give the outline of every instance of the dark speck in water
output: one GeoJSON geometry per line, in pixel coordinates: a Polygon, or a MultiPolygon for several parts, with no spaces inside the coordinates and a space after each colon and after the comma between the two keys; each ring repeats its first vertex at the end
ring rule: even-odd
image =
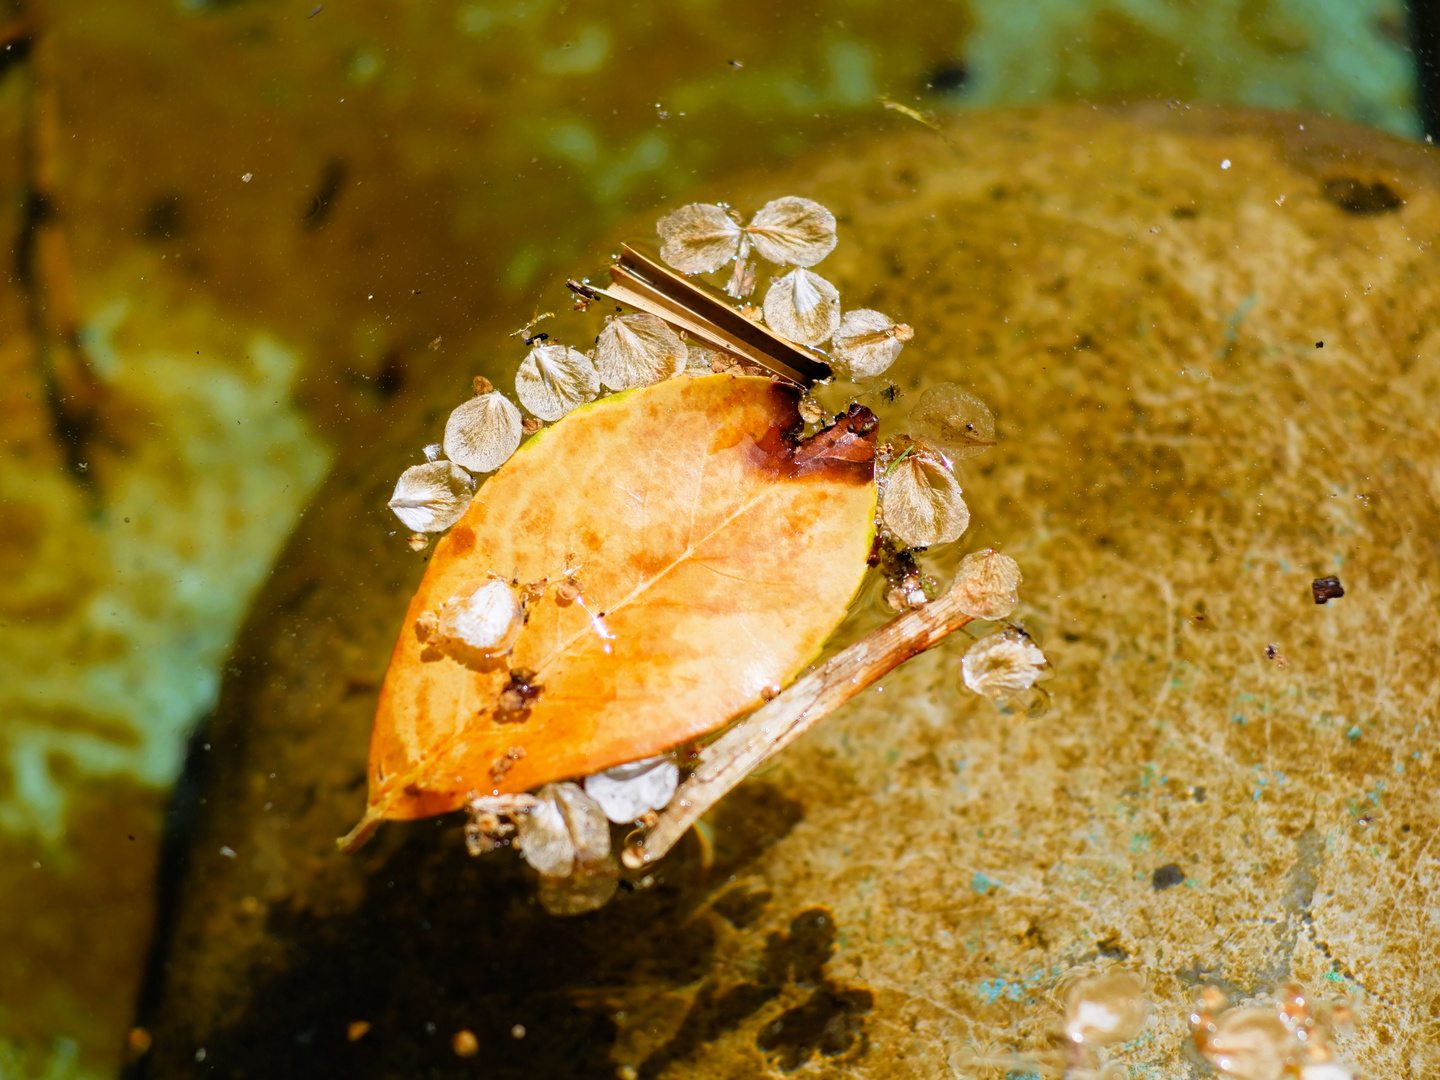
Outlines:
{"type": "Polygon", "coordinates": [[[926,77],[925,84],[926,89],[939,94],[950,93],[964,88],[968,81],[969,71],[961,62],[952,62],[938,67],[926,77]]]}
{"type": "Polygon", "coordinates": [[[1170,863],[1156,869],[1152,875],[1152,888],[1156,891],[1162,891],[1166,889],[1183,883],[1185,879],[1185,874],[1178,864],[1170,863]]]}
{"type": "Polygon", "coordinates": [[[1346,594],[1337,576],[1315,578],[1312,583],[1312,592],[1316,605],[1326,604],[1329,600],[1342,597],[1346,594]]]}
{"type": "Polygon", "coordinates": [[[1385,183],[1378,181],[1368,184],[1351,177],[1337,177],[1326,180],[1322,186],[1322,193],[1326,199],[1343,211],[1358,216],[1371,216],[1397,210],[1404,205],[1404,200],[1385,183]]]}

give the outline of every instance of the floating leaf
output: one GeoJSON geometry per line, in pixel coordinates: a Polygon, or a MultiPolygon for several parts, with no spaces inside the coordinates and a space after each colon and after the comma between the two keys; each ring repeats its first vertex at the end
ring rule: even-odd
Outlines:
{"type": "Polygon", "coordinates": [[[665,262],[684,273],[703,273],[718,270],[736,256],[741,246],[742,229],[723,207],[711,204],[691,204],[682,207],[660,219],[656,228],[664,242],[660,253],[665,262]]]}
{"type": "Polygon", "coordinates": [[[418,532],[440,532],[450,527],[463,515],[475,491],[475,480],[464,470],[449,461],[433,461],[410,467],[403,472],[387,505],[408,529],[418,532]]]}
{"type": "Polygon", "coordinates": [[[880,375],[892,365],[901,351],[903,343],[911,339],[913,332],[908,325],[898,324],[882,313],[868,309],[855,309],[845,313],[834,336],[833,345],[837,373],[852,379],[868,378],[880,375]]]}
{"type": "Polygon", "coordinates": [[[776,264],[809,267],[823,260],[837,245],[835,218],[831,212],[813,200],[792,196],[773,200],[759,210],[746,228],[755,252],[765,259],[776,264]]]}
{"type": "Polygon", "coordinates": [[[999,700],[1016,695],[1032,687],[1048,664],[1044,654],[1029,636],[1016,629],[1010,629],[980,639],[969,648],[962,661],[962,674],[965,685],[975,693],[999,700]]]}
{"type": "Polygon", "coordinates": [[[962,496],[960,485],[943,459],[929,451],[912,448],[901,455],[889,469],[881,502],[881,513],[886,526],[901,542],[910,547],[926,547],[955,541],[968,527],[970,515],[962,496]]]}
{"type": "Polygon", "coordinates": [[[538,418],[554,422],[574,409],[595,399],[600,389],[599,377],[593,362],[583,354],[562,344],[535,346],[522,362],[516,375],[516,391],[522,405],[538,418]]]}
{"type": "Polygon", "coordinates": [[[799,344],[820,345],[840,326],[840,306],[838,290],[829,282],[809,270],[797,269],[772,282],[766,293],[763,306],[765,321],[776,333],[799,344]]]}
{"type": "Polygon", "coordinates": [[[597,340],[596,359],[600,380],[610,390],[626,390],[645,386],[670,378],[684,370],[687,362],[687,347],[670,327],[652,314],[638,313],[611,318],[597,340]]]}
{"type": "Polygon", "coordinates": [[[981,454],[996,443],[994,417],[986,405],[954,383],[940,383],[926,389],[909,417],[909,431],[914,438],[938,450],[953,460],[971,457],[981,454]]]}
{"type": "Polygon", "coordinates": [[[873,463],[822,457],[798,464],[785,433],[798,428],[798,390],[761,378],[723,375],[672,380],[582,407],[529,440],[508,464],[481,488],[464,518],[440,541],[413,600],[381,692],[371,750],[369,808],[351,846],[380,818],[416,818],[456,809],[473,793],[526,791],[551,781],[584,776],[653,755],[716,729],[790,679],[822,646],[861,582],[874,531],[873,463]],[[410,628],[418,617],[487,578],[492,570],[530,586],[548,579],[506,661],[543,688],[521,721],[498,700],[511,681],[505,670],[479,670],[431,653],[410,628]],[[561,598],[556,583],[574,578],[580,589],[561,598]]]}
{"type": "Polygon", "coordinates": [[[522,419],[518,408],[500,393],[492,391],[475,396],[454,410],[447,421],[443,442],[444,452],[454,462],[474,472],[490,472],[500,467],[518,448],[522,433],[522,419]]]}
{"type": "Polygon", "coordinates": [[[609,820],[622,824],[634,821],[647,811],[663,809],[673,796],[679,781],[679,769],[675,762],[666,756],[658,756],[614,767],[586,778],[584,785],[586,792],[599,802],[609,820]]]}

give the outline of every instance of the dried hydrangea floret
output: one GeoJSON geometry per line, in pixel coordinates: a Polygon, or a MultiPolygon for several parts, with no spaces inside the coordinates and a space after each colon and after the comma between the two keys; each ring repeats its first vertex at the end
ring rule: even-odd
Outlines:
{"type": "Polygon", "coordinates": [[[996,443],[994,416],[985,404],[955,383],[940,383],[925,389],[909,418],[908,430],[913,438],[941,452],[953,460],[979,455],[996,443]]]}
{"type": "Polygon", "coordinates": [[[844,313],[833,339],[834,361],[837,374],[850,379],[875,377],[886,371],[897,360],[904,343],[913,338],[913,331],[908,325],[895,323],[890,317],[871,309],[855,309],[844,313]]]}
{"type": "Polygon", "coordinates": [[[451,460],[473,472],[490,472],[498,468],[518,449],[522,434],[522,419],[519,409],[499,392],[491,391],[477,395],[454,410],[447,421],[443,442],[444,452],[451,460]]]}
{"type": "Polygon", "coordinates": [[[516,373],[516,391],[522,405],[538,418],[554,422],[574,409],[595,399],[600,391],[599,377],[593,362],[581,352],[560,344],[537,346],[531,349],[516,373]]]}
{"type": "Polygon", "coordinates": [[[892,465],[886,475],[880,504],[882,520],[891,533],[906,546],[916,548],[951,542],[959,538],[968,526],[970,517],[960,486],[948,464],[941,456],[920,448],[909,447],[892,465]]]}
{"type": "Polygon", "coordinates": [[[506,654],[514,643],[524,623],[524,607],[517,592],[509,582],[493,578],[468,592],[457,595],[444,603],[432,618],[417,619],[416,630],[422,639],[458,661],[469,664],[491,661],[506,654]]]}
{"type": "Polygon", "coordinates": [[[600,380],[608,389],[619,391],[650,385],[672,377],[684,370],[687,362],[687,347],[670,327],[652,314],[639,313],[611,318],[597,340],[595,357],[600,380]]]}
{"type": "Polygon", "coordinates": [[[669,802],[679,782],[679,768],[669,756],[658,756],[624,764],[586,778],[584,785],[586,792],[599,802],[609,820],[622,824],[635,821],[647,811],[663,809],[669,802]]]}
{"type": "Polygon", "coordinates": [[[965,555],[960,564],[952,588],[959,602],[962,611],[976,619],[994,621],[1006,618],[1011,614],[1018,603],[1017,587],[1022,578],[1018,565],[1013,559],[993,549],[985,549],[965,555]]]}
{"type": "Polygon", "coordinates": [[[777,334],[799,344],[814,346],[826,342],[840,325],[840,303],[838,290],[832,284],[811,271],[799,268],[773,281],[766,292],[763,304],[765,322],[777,334]]]}
{"type": "Polygon", "coordinates": [[[714,272],[733,259],[737,262],[726,292],[735,297],[746,296],[754,287],[754,273],[748,262],[751,246],[762,257],[778,265],[811,266],[825,258],[836,246],[835,218],[831,212],[813,200],[791,196],[770,201],[756,213],[748,226],[741,227],[736,216],[724,206],[712,204],[689,204],[665,216],[656,225],[663,242],[660,255],[665,262],[686,274],[714,272]]]}
{"type": "Polygon", "coordinates": [[[1145,1025],[1148,1008],[1145,983],[1136,973],[1122,969],[1115,969],[1103,974],[1084,979],[1073,985],[1066,994],[1064,1031],[1068,1039],[1078,1045],[1098,1047],[1127,1041],[1137,1036],[1145,1025]]]}
{"type": "Polygon", "coordinates": [[[1015,696],[1030,689],[1048,666],[1042,651],[1028,635],[1016,627],[979,639],[967,651],[962,661],[963,680],[967,688],[978,694],[998,700],[1015,696]]]}
{"type": "Polygon", "coordinates": [[[398,481],[388,505],[405,526],[416,533],[439,532],[449,528],[463,515],[475,492],[475,481],[469,474],[451,461],[431,461],[404,470],[398,481]]]}

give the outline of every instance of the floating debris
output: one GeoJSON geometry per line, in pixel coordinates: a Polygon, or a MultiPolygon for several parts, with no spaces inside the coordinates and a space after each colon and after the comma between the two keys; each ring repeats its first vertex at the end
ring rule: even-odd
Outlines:
{"type": "Polygon", "coordinates": [[[770,201],[755,214],[748,226],[740,226],[738,217],[722,205],[710,204],[689,204],[660,219],[656,228],[663,241],[660,258],[682,273],[703,273],[717,271],[732,260],[737,262],[726,292],[737,297],[748,295],[754,284],[754,274],[748,263],[751,247],[769,262],[806,268],[823,260],[837,244],[834,214],[815,201],[791,196],[770,201]]]}
{"type": "Polygon", "coordinates": [[[410,467],[403,472],[387,505],[407,528],[419,533],[439,532],[449,528],[462,517],[475,492],[475,482],[468,472],[449,461],[433,461],[410,467]]]}
{"type": "Polygon", "coordinates": [[[910,415],[908,429],[913,438],[941,452],[953,460],[978,456],[996,443],[994,419],[989,407],[955,383],[940,383],[926,389],[910,415]]]}
{"type": "Polygon", "coordinates": [[[514,643],[524,623],[524,608],[515,589],[506,581],[493,579],[444,603],[437,612],[425,612],[416,621],[416,633],[422,642],[432,645],[461,663],[482,663],[505,655],[514,643]]]}
{"type": "Polygon", "coordinates": [[[969,648],[962,661],[962,676],[966,687],[978,694],[998,700],[1014,696],[1030,689],[1049,665],[1042,651],[1027,634],[1016,627],[980,639],[969,648]]]}
{"type": "Polygon", "coordinates": [[[765,295],[763,309],[766,324],[779,335],[802,345],[818,345],[830,338],[840,325],[840,303],[838,290],[828,281],[809,270],[799,268],[772,282],[765,295]]]}
{"type": "Polygon", "coordinates": [[[1345,592],[1338,578],[1334,576],[1315,578],[1312,583],[1312,592],[1314,600],[1317,605],[1325,605],[1329,600],[1344,597],[1345,592]]]}
{"type": "Polygon", "coordinates": [[[960,486],[944,459],[935,453],[912,446],[906,449],[891,465],[885,478],[880,504],[882,520],[891,533],[907,547],[920,548],[954,541],[962,535],[968,526],[970,517],[960,486]]]}
{"type": "Polygon", "coordinates": [[[830,211],[814,200],[792,196],[777,199],[767,203],[756,213],[745,230],[756,253],[768,261],[780,265],[807,267],[817,264],[830,254],[837,245],[836,220],[830,211]]]}
{"type": "Polygon", "coordinates": [[[600,392],[600,381],[594,362],[584,354],[565,345],[538,345],[531,349],[519,368],[516,377],[516,391],[522,405],[535,416],[548,421],[556,421],[572,410],[595,399],[600,392]]]}
{"type": "Polygon", "coordinates": [[[913,330],[908,325],[895,323],[890,317],[871,309],[855,309],[844,313],[833,339],[834,356],[837,373],[851,379],[875,377],[885,372],[897,359],[905,343],[913,338],[913,330]]]}
{"type": "MultiPolygon", "coordinates": [[[[477,395],[454,410],[447,421],[443,442],[444,453],[454,462],[473,472],[490,472],[500,467],[518,449],[522,434],[522,419],[519,409],[500,393],[491,389],[477,395]]],[[[488,386],[488,382],[477,382],[477,386],[488,386]]]]}
{"type": "Polygon", "coordinates": [[[584,782],[585,791],[600,804],[609,820],[622,824],[637,821],[646,811],[662,809],[668,804],[679,782],[679,767],[667,756],[657,756],[621,765],[589,777],[584,782]]]}
{"type": "Polygon", "coordinates": [[[597,340],[595,359],[600,380],[606,388],[618,391],[650,385],[677,375],[685,369],[688,359],[687,347],[674,331],[657,317],[644,312],[611,318],[597,340]]]}
{"type": "Polygon", "coordinates": [[[1023,580],[1018,564],[1014,560],[991,547],[981,551],[968,554],[960,562],[952,588],[960,600],[961,610],[975,618],[990,621],[1004,619],[1011,614],[1018,603],[1017,585],[1023,580]]]}
{"type": "Polygon", "coordinates": [[[1123,969],[1113,969],[1103,974],[1084,979],[1073,985],[1066,994],[1064,1028],[1066,1036],[1072,1043],[1092,1047],[1100,1047],[1130,1040],[1142,1031],[1147,1020],[1148,1006],[1145,983],[1136,973],[1123,969]]]}

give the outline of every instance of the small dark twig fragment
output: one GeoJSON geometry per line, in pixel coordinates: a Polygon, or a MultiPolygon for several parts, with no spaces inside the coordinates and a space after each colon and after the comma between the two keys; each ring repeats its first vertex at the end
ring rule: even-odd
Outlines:
{"type": "Polygon", "coordinates": [[[1338,578],[1334,576],[1315,578],[1312,583],[1312,594],[1317,605],[1323,605],[1332,599],[1336,599],[1344,596],[1345,592],[1338,578]]]}

